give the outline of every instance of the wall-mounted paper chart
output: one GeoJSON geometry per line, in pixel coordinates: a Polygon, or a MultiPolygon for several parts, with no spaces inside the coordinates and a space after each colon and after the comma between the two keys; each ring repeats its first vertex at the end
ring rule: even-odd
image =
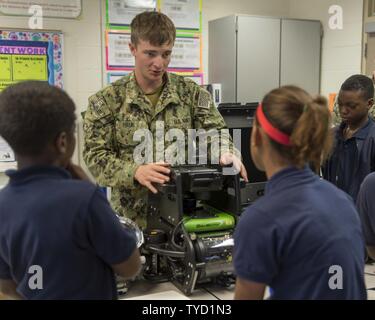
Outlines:
{"type": "Polygon", "coordinates": [[[201,67],[201,55],[200,42],[200,38],[180,38],[176,38],[174,47],[172,52],[172,56],[169,68],[174,69],[183,69],[190,70],[188,69],[199,70],[201,67]]]}
{"type": "Polygon", "coordinates": [[[152,11],[156,9],[156,0],[107,0],[107,24],[114,26],[129,26],[134,17],[138,14],[144,11],[152,11]]]}
{"type": "Polygon", "coordinates": [[[174,23],[176,28],[181,29],[187,29],[200,30],[201,26],[200,22],[201,12],[201,5],[200,0],[160,0],[160,11],[167,15],[174,23]]]}

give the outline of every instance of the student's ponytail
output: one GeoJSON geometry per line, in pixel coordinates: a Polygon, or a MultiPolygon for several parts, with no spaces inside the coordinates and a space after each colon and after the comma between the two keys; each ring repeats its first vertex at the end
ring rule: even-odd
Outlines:
{"type": "Polygon", "coordinates": [[[306,102],[303,107],[303,111],[295,126],[290,138],[291,142],[291,151],[297,167],[303,167],[308,161],[317,170],[318,170],[323,160],[327,158],[330,152],[332,144],[332,136],[330,130],[330,124],[331,118],[326,99],[319,95],[317,98],[306,102]]]}
{"type": "Polygon", "coordinates": [[[306,164],[310,164],[317,170],[329,154],[332,146],[333,137],[330,128],[331,118],[326,99],[320,96],[314,99],[304,90],[295,86],[285,86],[274,90],[267,94],[263,100],[262,105],[262,110],[264,115],[271,124],[281,132],[289,137],[289,145],[281,144],[272,139],[270,139],[272,145],[280,155],[287,159],[294,165],[299,168],[303,168],[306,164]]]}

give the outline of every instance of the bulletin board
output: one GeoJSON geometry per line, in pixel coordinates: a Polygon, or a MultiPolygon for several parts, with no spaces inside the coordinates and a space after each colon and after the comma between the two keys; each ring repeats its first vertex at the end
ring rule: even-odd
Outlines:
{"type": "Polygon", "coordinates": [[[0,30],[0,91],[10,85],[21,81],[30,80],[35,80],[46,81],[52,85],[62,88],[63,84],[62,52],[63,48],[63,37],[61,32],[40,32],[22,31],[0,30]]]}
{"type": "MultiPolygon", "coordinates": [[[[33,80],[45,81],[60,88],[63,88],[63,65],[62,61],[63,41],[63,36],[61,32],[38,32],[18,30],[0,30],[0,92],[8,86],[22,81],[33,80]]],[[[14,153],[4,140],[0,136],[0,171],[15,167],[15,160],[14,153]]]]}

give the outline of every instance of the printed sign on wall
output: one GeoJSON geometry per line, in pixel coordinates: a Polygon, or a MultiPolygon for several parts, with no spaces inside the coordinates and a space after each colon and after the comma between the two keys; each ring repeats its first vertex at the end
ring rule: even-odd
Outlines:
{"type": "Polygon", "coordinates": [[[29,10],[34,6],[40,6],[43,13],[43,17],[71,18],[77,18],[81,13],[82,6],[81,4],[81,0],[36,0],[0,0],[0,13],[7,15],[14,15],[29,16],[33,14],[33,10],[29,10]]]}

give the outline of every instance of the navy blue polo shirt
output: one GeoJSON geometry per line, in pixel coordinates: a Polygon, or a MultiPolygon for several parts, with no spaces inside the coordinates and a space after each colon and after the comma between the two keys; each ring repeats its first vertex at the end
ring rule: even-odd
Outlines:
{"type": "Polygon", "coordinates": [[[345,140],[343,134],[344,131],[347,125],[343,122],[336,130],[336,137],[335,146],[331,157],[322,168],[323,176],[325,179],[331,182],[341,189],[346,192],[356,201],[360,186],[366,176],[375,170],[375,123],[370,117],[366,124],[355,133],[353,137],[345,140]]]}
{"type": "Polygon", "coordinates": [[[290,167],[277,173],[267,182],[265,195],[248,208],[241,217],[235,233],[234,265],[237,276],[242,279],[267,285],[274,291],[270,299],[367,299],[364,278],[364,256],[365,250],[360,221],[354,204],[349,196],[331,184],[321,179],[307,167],[302,170],[290,167]],[[341,290],[333,285],[339,285],[334,276],[341,277],[343,286],[341,290]]]}
{"type": "MultiPolygon", "coordinates": [[[[362,141],[367,137],[370,127],[370,121],[368,120],[365,125],[361,128],[350,138],[345,140],[343,134],[346,124],[341,126],[337,136],[340,141],[338,143],[338,153],[340,154],[338,167],[337,174],[337,181],[336,185],[341,189],[348,192],[353,181],[355,173],[353,169],[355,165],[356,160],[361,150],[362,145],[362,141]]],[[[356,200],[357,194],[352,194],[353,199],[356,200]]]]}
{"type": "Polygon", "coordinates": [[[111,265],[120,263],[128,259],[136,247],[135,237],[133,233],[122,226],[102,192],[91,183],[72,179],[70,174],[63,169],[50,166],[38,166],[15,171],[8,171],[9,183],[0,193],[0,279],[13,279],[17,285],[17,292],[26,299],[117,299],[115,278],[111,265]],[[30,287],[29,281],[36,281],[31,279],[35,272],[30,272],[30,267],[35,265],[42,268],[42,289],[30,287]]]}
{"type": "Polygon", "coordinates": [[[366,243],[369,246],[375,246],[375,173],[372,173],[365,178],[361,187],[357,200],[357,205],[361,220],[366,243]]]}

